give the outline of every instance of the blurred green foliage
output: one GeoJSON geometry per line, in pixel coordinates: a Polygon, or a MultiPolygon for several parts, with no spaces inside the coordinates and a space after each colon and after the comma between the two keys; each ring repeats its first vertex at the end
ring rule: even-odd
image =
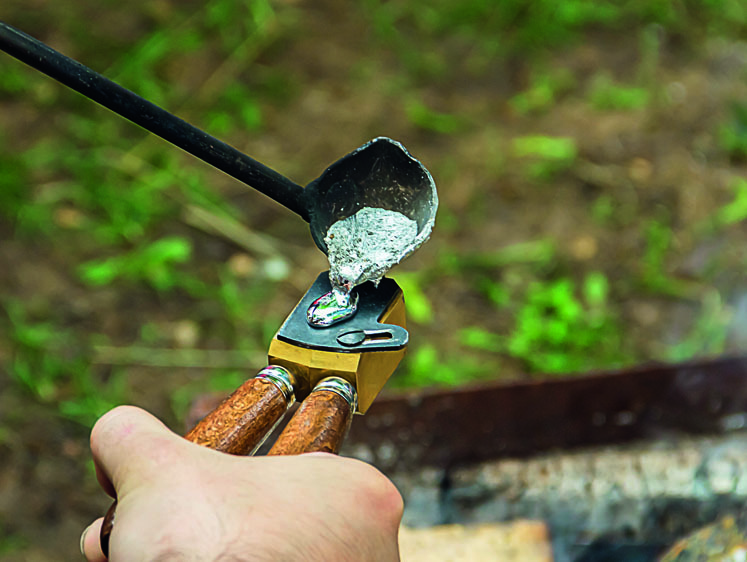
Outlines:
{"type": "Polygon", "coordinates": [[[649,92],[644,88],[615,84],[608,75],[598,74],[592,82],[591,87],[590,100],[593,107],[602,110],[629,110],[638,109],[646,106],[649,101],[649,92]]]}
{"type": "Polygon", "coordinates": [[[113,407],[126,402],[126,387],[123,373],[111,372],[106,381],[94,376],[90,350],[80,339],[75,332],[49,320],[35,321],[29,318],[23,304],[14,300],[4,300],[2,304],[10,321],[9,337],[13,345],[13,355],[8,367],[12,379],[43,403],[54,404],[62,416],[87,425],[92,425],[97,418],[113,407]]]}
{"type": "Polygon", "coordinates": [[[569,70],[563,68],[549,71],[542,67],[535,70],[528,89],[512,97],[509,102],[512,108],[521,115],[525,115],[547,111],[557,102],[559,97],[571,89],[574,84],[574,79],[569,70]]]}
{"type": "Polygon", "coordinates": [[[29,542],[26,538],[6,531],[4,525],[0,525],[0,555],[10,555],[19,551],[27,547],[29,542]]]}
{"type": "Polygon", "coordinates": [[[487,0],[466,0],[461,2],[413,0],[366,0],[365,5],[371,16],[376,30],[382,39],[396,48],[401,58],[414,75],[432,76],[447,67],[435,45],[448,43],[456,56],[464,56],[463,64],[467,69],[482,70],[490,60],[541,56],[549,48],[581,41],[583,31],[591,29],[633,29],[655,24],[677,34],[693,33],[697,30],[736,35],[747,30],[747,9],[741,0],[721,0],[674,2],[664,0],[619,2],[615,1],[567,0],[561,2],[542,0],[529,3],[518,0],[495,2],[487,0]]]}
{"type": "MultiPolygon", "coordinates": [[[[251,307],[267,296],[267,283],[243,283],[230,274],[204,274],[195,271],[193,241],[190,237],[172,233],[185,208],[190,205],[231,222],[241,216],[233,204],[206,184],[204,168],[183,165],[183,159],[172,146],[149,138],[142,131],[75,95],[58,96],[58,91],[46,77],[11,60],[4,61],[0,79],[0,100],[29,95],[39,106],[53,104],[58,115],[52,136],[40,138],[35,145],[21,152],[10,150],[0,152],[0,212],[19,238],[58,243],[79,249],[69,271],[93,290],[107,286],[121,292],[140,285],[161,294],[179,290],[217,310],[225,322],[217,322],[231,346],[253,350],[266,343],[266,326],[251,313],[251,307]],[[79,105],[87,111],[68,111],[68,107],[79,105]]],[[[229,134],[239,130],[259,131],[263,123],[261,101],[243,83],[228,80],[240,65],[247,64],[265,42],[273,39],[276,19],[273,7],[265,0],[238,3],[233,0],[213,0],[206,6],[206,19],[187,18],[181,12],[167,25],[152,31],[130,46],[126,55],[112,62],[104,74],[158,104],[175,109],[195,92],[180,90],[170,71],[217,39],[227,59],[200,92],[204,98],[206,127],[216,134],[229,134]]],[[[116,404],[128,401],[129,389],[123,369],[113,369],[102,379],[101,368],[93,366],[96,346],[103,336],[74,326],[64,326],[58,318],[33,321],[20,301],[9,299],[4,301],[13,353],[9,371],[15,382],[42,402],[54,405],[61,416],[90,425],[99,415],[116,404]]],[[[270,283],[287,277],[287,265],[282,259],[261,261],[261,276],[270,283]]],[[[267,84],[270,92],[287,89],[285,84],[270,79],[267,84]]]]}
{"type": "Polygon", "coordinates": [[[666,359],[673,361],[684,361],[698,355],[716,356],[723,353],[732,317],[732,310],[723,301],[719,292],[714,289],[710,289],[702,296],[700,311],[689,331],[681,340],[670,347],[666,351],[666,359]]]}
{"type": "Polygon", "coordinates": [[[432,110],[421,101],[413,99],[406,105],[406,113],[409,120],[416,126],[425,130],[437,133],[446,134],[457,132],[461,127],[461,120],[457,116],[432,110]]]}
{"type": "Polygon", "coordinates": [[[714,219],[717,226],[726,226],[740,223],[747,220],[747,179],[741,178],[735,178],[732,182],[732,188],[734,191],[734,199],[719,209],[714,219]]]}
{"type": "MultiPolygon", "coordinates": [[[[247,214],[230,198],[213,189],[202,166],[186,164],[176,150],[77,97],[64,95],[49,80],[13,61],[2,60],[0,101],[27,98],[38,107],[52,107],[58,116],[31,148],[16,152],[0,130],[0,214],[19,239],[77,249],[63,255],[71,282],[90,291],[141,291],[158,299],[176,298],[210,336],[192,343],[261,353],[287,311],[268,313],[263,307],[291,272],[287,260],[252,254],[252,274],[241,275],[224,264],[204,267],[197,236],[182,225],[185,208],[192,206],[231,224],[240,224],[247,214]]],[[[597,2],[590,0],[520,2],[392,0],[366,0],[356,9],[370,22],[378,46],[395,55],[385,83],[372,82],[394,93],[402,116],[414,130],[446,144],[463,131],[485,127],[465,110],[451,107],[426,92],[454,80],[485,80],[520,74],[492,110],[502,123],[505,108],[513,118],[551,116],[555,105],[577,88],[584,92],[582,102],[598,112],[649,110],[658,96],[653,83],[665,36],[673,42],[712,33],[742,38],[747,30],[747,6],[742,0],[597,2]],[[571,68],[550,64],[548,52],[578,43],[599,30],[636,36],[641,61],[634,80],[600,71],[582,80],[571,68]]],[[[393,272],[405,292],[410,322],[440,332],[451,330],[448,348],[424,342],[413,345],[394,385],[456,384],[499,376],[501,366],[510,362],[531,373],[566,373],[628,364],[638,359],[627,349],[619,303],[638,285],[657,297],[690,299],[698,308],[697,320],[684,336],[661,353],[663,357],[680,360],[698,353],[719,353],[724,347],[729,309],[717,290],[703,290],[672,275],[670,261],[676,241],[669,218],[642,216],[640,269],[621,281],[608,272],[575,270],[558,244],[546,239],[466,251],[443,242],[433,264],[417,272],[393,272]],[[445,295],[434,292],[434,280],[458,279],[462,292],[454,298],[479,299],[485,315],[455,329],[440,313],[445,295]]],[[[296,30],[293,2],[212,0],[198,9],[181,7],[132,42],[127,51],[102,70],[107,76],[177,113],[182,106],[202,118],[199,124],[218,136],[262,135],[274,109],[300,95],[293,76],[257,61],[296,30]],[[203,84],[195,85],[178,79],[204,51],[220,62],[203,84]],[[262,80],[247,76],[246,69],[256,70],[262,80]]],[[[88,424],[112,405],[126,401],[130,391],[123,370],[93,367],[96,345],[105,340],[98,327],[80,327],[56,316],[36,317],[25,302],[3,298],[12,350],[8,371],[16,385],[67,418],[88,424]]],[[[584,158],[581,141],[563,132],[524,130],[507,139],[499,128],[489,154],[490,181],[499,184],[515,164],[525,185],[552,182],[573,173],[584,158]]],[[[747,159],[747,105],[737,102],[716,131],[717,146],[735,163],[747,159]]],[[[182,414],[194,393],[235,388],[246,374],[243,370],[223,368],[180,388],[171,398],[174,410],[182,414]]],[[[740,177],[732,182],[734,197],[711,218],[711,231],[736,226],[747,219],[747,182],[740,177]]],[[[621,212],[613,189],[594,193],[589,213],[597,225],[609,226],[621,212]]],[[[443,207],[438,227],[454,239],[473,226],[471,215],[443,207]]],[[[135,346],[167,345],[155,324],[144,323],[135,346]]],[[[443,161],[434,163],[444,175],[457,180],[463,166],[449,150],[443,161]]],[[[387,63],[359,61],[355,76],[365,76],[387,63]]],[[[494,211],[482,200],[476,202],[478,218],[494,211]]]]}
{"type": "Polygon", "coordinates": [[[718,136],[720,144],[735,161],[747,161],[747,103],[737,103],[733,105],[730,117],[726,122],[721,125],[718,131],[718,136]]]}
{"type": "Polygon", "coordinates": [[[518,313],[515,327],[506,343],[508,353],[514,357],[522,359],[532,372],[562,373],[579,372],[591,369],[600,364],[610,367],[622,364],[627,360],[624,350],[619,324],[608,307],[609,284],[606,277],[598,272],[592,272],[585,278],[581,290],[581,296],[577,295],[575,284],[567,278],[545,283],[534,282],[528,288],[524,302],[518,313]]]}
{"type": "Polygon", "coordinates": [[[480,362],[478,358],[468,355],[461,355],[452,351],[441,349],[430,343],[424,343],[408,353],[406,367],[393,378],[392,387],[455,386],[471,381],[489,378],[490,374],[495,375],[491,370],[493,366],[480,362]]]}
{"type": "Polygon", "coordinates": [[[514,155],[527,161],[526,169],[531,178],[540,180],[549,180],[555,175],[571,167],[578,155],[577,147],[573,139],[565,137],[553,137],[541,135],[534,135],[530,136],[518,137],[513,140],[513,149],[514,155]]]}
{"type": "Polygon", "coordinates": [[[670,274],[667,259],[671,252],[674,239],[671,226],[663,221],[650,220],[644,231],[645,247],[640,263],[641,269],[641,281],[644,287],[651,292],[678,298],[687,298],[693,296],[694,286],[686,281],[678,278],[670,274]]]}
{"type": "Polygon", "coordinates": [[[565,278],[552,281],[531,283],[521,297],[522,301],[517,309],[515,326],[507,336],[501,336],[475,326],[462,330],[460,336],[463,344],[472,348],[498,353],[503,353],[522,361],[529,372],[556,373],[582,372],[603,364],[610,367],[624,363],[629,359],[624,350],[619,323],[608,303],[609,284],[606,277],[598,272],[592,272],[584,279],[580,296],[573,281],[565,278]]]}
{"type": "Polygon", "coordinates": [[[165,237],[126,253],[119,254],[114,257],[86,262],[79,267],[79,274],[83,281],[94,286],[107,285],[120,278],[133,282],[143,281],[158,291],[165,291],[180,286],[181,280],[185,278],[185,273],[176,271],[173,265],[189,261],[192,251],[191,243],[188,239],[181,237],[165,237]]]}
{"type": "Polygon", "coordinates": [[[397,281],[405,296],[407,315],[407,319],[422,324],[427,324],[431,322],[434,316],[432,304],[423,289],[423,282],[420,275],[416,273],[401,273],[397,272],[392,277],[397,281]]]}

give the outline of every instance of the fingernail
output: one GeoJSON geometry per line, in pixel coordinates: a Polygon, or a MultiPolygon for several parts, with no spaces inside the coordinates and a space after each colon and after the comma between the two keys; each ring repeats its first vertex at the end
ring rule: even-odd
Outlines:
{"type": "Polygon", "coordinates": [[[302,453],[302,456],[307,457],[313,456],[316,457],[331,458],[335,458],[338,456],[326,452],[322,452],[316,451],[314,452],[302,453]]]}
{"type": "Polygon", "coordinates": [[[85,539],[89,530],[90,530],[93,525],[94,524],[90,524],[82,533],[80,539],[80,550],[81,554],[85,557],[85,551],[84,549],[85,539]]]}

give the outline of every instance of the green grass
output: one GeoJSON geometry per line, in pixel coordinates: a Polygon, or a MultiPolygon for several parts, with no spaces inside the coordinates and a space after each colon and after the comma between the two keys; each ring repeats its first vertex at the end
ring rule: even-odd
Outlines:
{"type": "Polygon", "coordinates": [[[10,532],[7,532],[2,523],[0,523],[0,555],[11,555],[23,550],[28,547],[30,541],[24,537],[10,532]]]}
{"type": "Polygon", "coordinates": [[[144,246],[136,248],[127,253],[118,254],[114,257],[91,261],[81,264],[78,270],[81,279],[86,283],[92,286],[98,286],[109,285],[117,279],[121,278],[132,282],[143,281],[159,292],[170,290],[184,285],[185,273],[177,270],[175,266],[190,261],[192,250],[191,242],[183,237],[172,236],[159,239],[144,246]]]}
{"type": "MultiPolygon", "coordinates": [[[[508,360],[520,362],[527,373],[567,374],[584,372],[593,369],[614,368],[630,364],[633,360],[626,346],[621,322],[611,303],[610,286],[606,276],[599,272],[592,272],[586,276],[580,286],[566,278],[543,282],[535,281],[526,286],[512,286],[496,281],[485,283],[492,287],[492,292],[502,296],[491,299],[496,309],[514,310],[512,327],[503,333],[497,333],[479,325],[465,327],[457,330],[453,347],[440,350],[430,343],[422,343],[411,350],[401,371],[394,379],[395,386],[452,386],[466,382],[484,380],[500,375],[500,365],[508,360]]],[[[697,334],[692,336],[693,341],[700,341],[697,334]]]]}
{"type": "MultiPolygon", "coordinates": [[[[568,373],[579,372],[595,368],[608,368],[630,362],[624,351],[620,323],[609,305],[609,285],[606,277],[597,271],[586,276],[580,290],[571,279],[561,279],[545,282],[533,281],[520,297],[521,303],[516,312],[514,326],[505,337],[477,327],[471,327],[461,331],[461,340],[463,344],[476,349],[504,354],[522,361],[530,372],[551,373],[568,373]]],[[[499,305],[508,305],[508,299],[499,305]]]]}
{"type": "Polygon", "coordinates": [[[741,0],[713,0],[706,2],[673,3],[662,0],[651,2],[625,2],[581,0],[552,1],[544,0],[528,3],[517,0],[494,2],[486,0],[466,0],[462,2],[413,0],[367,0],[363,5],[383,45],[395,49],[409,73],[417,79],[443,78],[452,56],[460,57],[457,67],[469,69],[473,74],[484,72],[497,61],[517,58],[532,61],[545,57],[552,48],[580,43],[585,31],[603,29],[629,36],[631,29],[657,28],[673,35],[717,33],[738,37],[747,30],[747,10],[741,0]]]}
{"type": "Polygon", "coordinates": [[[737,224],[747,220],[747,180],[743,178],[735,178],[732,182],[731,186],[734,192],[734,199],[719,209],[715,215],[714,222],[716,227],[723,227],[737,224]]]}
{"type": "Polygon", "coordinates": [[[408,119],[415,126],[427,131],[442,134],[446,134],[455,133],[463,127],[463,121],[458,116],[446,113],[438,112],[430,108],[421,101],[413,98],[406,105],[405,111],[408,119]]]}
{"type": "Polygon", "coordinates": [[[531,135],[515,138],[512,143],[512,149],[515,156],[525,162],[525,169],[531,179],[538,180],[549,180],[558,174],[570,168],[577,159],[578,153],[574,139],[565,137],[555,137],[543,135],[531,135]]]}
{"type": "Polygon", "coordinates": [[[127,402],[128,392],[122,372],[112,372],[105,381],[94,371],[90,347],[80,340],[75,332],[52,320],[36,321],[29,317],[22,303],[12,300],[7,300],[2,303],[10,322],[9,336],[14,350],[8,368],[11,378],[21,387],[42,403],[52,405],[62,417],[90,426],[102,414],[117,405],[127,402]]]}
{"type": "Polygon", "coordinates": [[[412,321],[419,324],[428,324],[432,322],[434,316],[433,305],[424,290],[424,282],[422,276],[415,273],[395,273],[392,276],[401,288],[405,296],[407,315],[408,321],[412,321]]]}
{"type": "Polygon", "coordinates": [[[706,291],[701,300],[698,313],[692,325],[689,330],[680,341],[669,346],[664,353],[665,358],[670,361],[684,361],[693,357],[702,356],[717,356],[723,353],[730,328],[733,315],[731,308],[724,302],[718,290],[712,289],[706,291]]]}
{"type": "Polygon", "coordinates": [[[523,372],[568,374],[631,364],[635,360],[625,341],[622,322],[614,302],[620,297],[614,294],[606,274],[596,271],[589,272],[579,284],[567,277],[556,277],[560,257],[550,241],[540,241],[512,245],[487,253],[443,253],[438,264],[417,273],[396,276],[405,292],[408,315],[415,309],[415,323],[438,322],[437,305],[424,295],[430,279],[437,275],[456,276],[485,298],[484,323],[460,327],[455,331],[450,347],[438,348],[427,342],[413,343],[401,373],[395,378],[397,386],[448,386],[500,376],[502,365],[509,361],[521,363],[523,372]],[[509,325],[499,331],[489,328],[495,316],[511,319],[509,325]]]}
{"type": "Polygon", "coordinates": [[[623,350],[622,333],[619,322],[608,306],[609,286],[606,276],[597,272],[591,272],[584,280],[579,290],[571,280],[561,279],[552,282],[531,284],[526,292],[525,301],[518,313],[515,326],[506,343],[506,349],[510,355],[525,362],[530,371],[548,373],[566,373],[581,372],[595,368],[620,366],[628,360],[623,350]]]}
{"type": "Polygon", "coordinates": [[[604,74],[598,74],[592,82],[590,96],[590,101],[593,107],[599,110],[633,110],[645,107],[649,102],[650,97],[649,92],[645,89],[640,87],[620,85],[612,81],[610,77],[604,74]]]}
{"type": "Polygon", "coordinates": [[[671,297],[688,299],[693,297],[700,287],[686,280],[677,278],[670,273],[670,268],[668,261],[673,249],[674,235],[672,228],[667,223],[657,220],[650,220],[646,226],[643,233],[645,246],[640,262],[640,281],[645,289],[653,293],[671,297]]]}
{"type": "Polygon", "coordinates": [[[729,118],[718,128],[718,140],[720,145],[732,159],[739,162],[743,162],[747,161],[747,104],[743,103],[736,103],[732,106],[729,118]]]}
{"type": "MultiPolygon", "coordinates": [[[[264,283],[247,283],[213,269],[196,273],[193,236],[183,235],[182,217],[187,208],[202,210],[229,222],[242,215],[226,198],[208,185],[205,169],[188,160],[171,145],[155,139],[120,118],[67,91],[41,75],[8,58],[0,75],[0,99],[11,100],[30,96],[37,106],[50,106],[58,117],[51,136],[41,135],[35,145],[22,152],[14,152],[6,139],[1,139],[6,149],[0,157],[0,210],[18,239],[78,248],[68,265],[70,277],[94,291],[108,287],[120,292],[147,289],[170,299],[176,291],[203,305],[205,321],[214,324],[236,349],[256,349],[257,342],[266,338],[265,321],[250,309],[268,295],[260,284],[270,286],[289,275],[283,258],[259,262],[264,283]]],[[[263,125],[263,101],[242,82],[233,79],[275,35],[276,15],[270,3],[260,0],[239,4],[231,0],[214,0],[207,5],[207,19],[180,11],[169,25],[141,36],[120,59],[111,62],[105,75],[175,112],[196,93],[181,90],[166,70],[176,62],[189,60],[201,49],[218,48],[227,57],[191,103],[208,105],[202,125],[220,135],[242,132],[257,133],[263,125]]],[[[47,310],[49,318],[29,316],[25,304],[11,299],[4,303],[8,316],[12,355],[9,371],[15,383],[36,399],[54,408],[60,416],[90,425],[104,411],[129,399],[126,368],[115,367],[102,379],[101,368],[92,366],[99,335],[77,326],[67,326],[54,318],[50,303],[37,303],[36,309],[47,310]]]]}
{"type": "Polygon", "coordinates": [[[405,363],[392,378],[391,386],[395,388],[422,387],[431,387],[436,386],[451,387],[478,380],[484,380],[496,375],[495,364],[487,364],[474,357],[436,348],[433,344],[425,343],[409,351],[405,363]]]}
{"type": "MultiPolygon", "coordinates": [[[[246,248],[240,231],[247,212],[213,186],[214,176],[173,148],[12,60],[2,60],[0,102],[14,104],[29,100],[33,107],[54,116],[30,148],[20,151],[0,132],[0,212],[18,241],[73,249],[60,253],[70,283],[92,294],[136,294],[189,318],[206,338],[195,344],[260,354],[288,311],[269,308],[279,283],[294,278],[287,259],[246,248]],[[243,277],[221,263],[208,262],[194,223],[184,218],[195,211],[211,214],[227,228],[208,234],[231,246],[230,252],[248,251],[256,269],[243,277]]],[[[371,86],[384,88],[404,117],[403,132],[431,147],[444,144],[443,161],[426,164],[444,170],[446,191],[463,175],[458,135],[486,126],[455,110],[439,92],[452,81],[500,81],[502,89],[491,106],[496,116],[495,146],[475,169],[490,173],[470,178],[490,193],[516,164],[525,182],[542,187],[567,179],[584,157],[570,132],[526,128],[532,118],[549,118],[560,102],[577,95],[598,113],[654,107],[656,74],[664,47],[682,42],[697,50],[699,37],[717,35],[740,38],[747,32],[747,7],[739,0],[668,2],[596,2],[586,0],[523,2],[366,0],[358,9],[384,57],[356,62],[350,74],[371,86]],[[600,72],[587,79],[555,62],[552,56],[598,32],[637,40],[640,61],[635,78],[622,81],[600,72]],[[515,118],[514,138],[504,136],[503,122],[515,118]],[[379,69],[387,69],[385,84],[379,83],[379,69]]],[[[490,250],[467,250],[458,241],[461,232],[482,227],[443,205],[438,231],[445,237],[433,263],[417,272],[393,272],[404,290],[412,329],[439,330],[439,294],[432,288],[445,279],[460,280],[460,297],[480,301],[485,316],[453,330],[449,348],[416,340],[395,383],[406,386],[453,385],[494,376],[508,362],[534,373],[559,373],[614,366],[635,360],[626,348],[619,303],[629,295],[612,273],[570,263],[555,241],[544,239],[504,245],[499,239],[490,250]]],[[[262,0],[212,0],[201,6],[178,6],[157,26],[155,11],[146,16],[127,50],[98,70],[145,96],[227,140],[258,137],[276,125],[284,105],[304,94],[298,77],[272,65],[273,53],[302,23],[294,6],[262,0]],[[192,61],[218,61],[200,84],[178,79],[192,61]]],[[[31,306],[11,297],[3,300],[11,346],[9,368],[14,384],[64,417],[89,425],[105,409],[129,399],[126,364],[106,372],[92,365],[103,335],[56,315],[53,301],[31,306]]],[[[664,355],[674,359],[722,350],[729,308],[718,293],[696,291],[670,273],[678,237],[670,221],[642,214],[640,268],[629,276],[648,294],[700,303],[701,313],[690,331],[664,355]]],[[[720,154],[737,165],[747,160],[747,109],[737,101],[714,132],[720,154]]],[[[174,409],[182,413],[193,394],[215,387],[225,391],[241,383],[243,371],[213,368],[201,383],[187,384],[173,397],[174,409]]],[[[735,178],[732,198],[712,215],[712,231],[737,228],[747,217],[747,182],[735,178]]],[[[116,343],[139,351],[171,345],[153,318],[136,316],[133,340],[116,343]]],[[[591,213],[596,224],[609,229],[619,213],[613,191],[592,194],[591,213]]],[[[55,32],[72,40],[91,37],[64,21],[55,32]]],[[[80,59],[102,59],[97,44],[79,44],[80,59]]],[[[478,220],[493,220],[491,207],[478,199],[478,220]]]]}
{"type": "Polygon", "coordinates": [[[536,113],[543,113],[549,111],[562,95],[572,89],[575,81],[573,76],[568,69],[561,68],[550,72],[543,70],[535,71],[528,88],[512,97],[509,101],[511,108],[521,115],[528,115],[536,113]]]}

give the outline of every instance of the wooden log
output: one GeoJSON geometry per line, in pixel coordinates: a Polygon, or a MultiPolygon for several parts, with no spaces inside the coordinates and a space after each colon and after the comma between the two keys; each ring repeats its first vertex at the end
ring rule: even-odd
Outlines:
{"type": "Polygon", "coordinates": [[[493,562],[497,560],[504,562],[553,562],[553,557],[549,531],[544,522],[533,520],[517,520],[517,521],[466,526],[456,524],[414,529],[402,526],[399,532],[400,555],[402,562],[440,562],[451,560],[478,562],[493,562]]]}

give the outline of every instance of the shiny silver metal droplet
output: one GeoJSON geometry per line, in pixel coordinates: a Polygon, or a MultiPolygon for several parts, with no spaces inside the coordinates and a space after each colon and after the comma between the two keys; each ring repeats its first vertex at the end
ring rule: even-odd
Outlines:
{"type": "Polygon", "coordinates": [[[358,298],[358,293],[347,293],[337,290],[333,290],[314,300],[307,310],[307,322],[314,327],[327,327],[343,321],[351,317],[357,312],[358,298]]]}

